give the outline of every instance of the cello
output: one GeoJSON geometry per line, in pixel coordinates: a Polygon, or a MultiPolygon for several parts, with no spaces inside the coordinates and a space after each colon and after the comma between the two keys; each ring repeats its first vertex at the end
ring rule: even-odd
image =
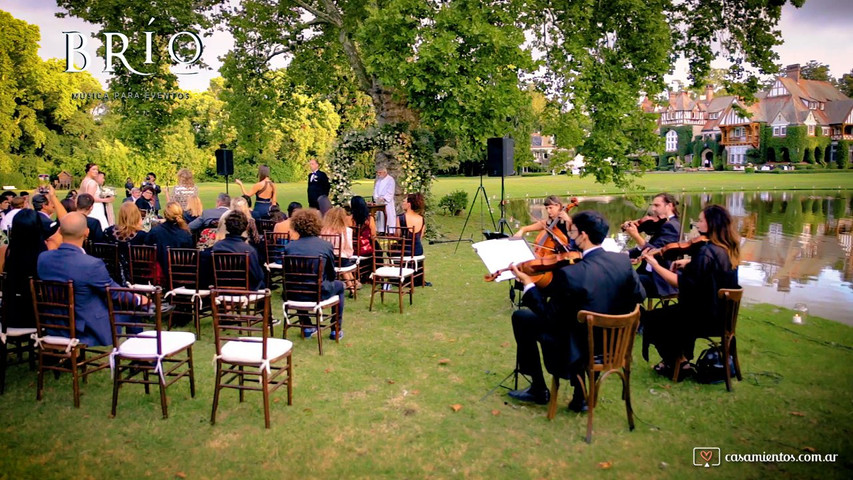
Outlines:
{"type": "MultiPolygon", "coordinates": [[[[569,248],[569,238],[555,227],[558,221],[558,216],[553,217],[550,221],[546,220],[543,230],[538,234],[533,247],[535,257],[542,258],[557,253],[558,248],[564,252],[568,252],[569,248]]],[[[560,212],[568,212],[577,207],[579,203],[577,197],[572,197],[569,203],[560,208],[560,212]]]]}

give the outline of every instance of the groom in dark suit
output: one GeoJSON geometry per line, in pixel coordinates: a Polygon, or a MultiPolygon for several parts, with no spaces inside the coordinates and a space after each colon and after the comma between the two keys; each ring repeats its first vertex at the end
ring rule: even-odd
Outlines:
{"type": "MultiPolygon", "coordinates": [[[[74,306],[77,337],[81,343],[91,346],[112,345],[112,336],[106,297],[106,286],[121,287],[110,276],[104,263],[101,259],[87,255],[82,248],[83,243],[89,233],[85,216],[78,212],[71,212],[60,219],[60,231],[64,242],[55,250],[44,251],[38,256],[37,269],[38,275],[41,280],[65,282],[72,279],[74,291],[74,306]]],[[[137,304],[144,305],[148,303],[148,297],[136,296],[137,304]]],[[[115,292],[115,299],[128,294],[115,292]]]]}
{"type": "Polygon", "coordinates": [[[575,376],[582,371],[582,359],[588,358],[586,326],[577,321],[577,314],[581,309],[606,314],[624,314],[632,312],[645,297],[645,293],[627,255],[603,251],[600,245],[610,229],[603,216],[597,212],[586,211],[574,215],[568,236],[583,253],[582,261],[555,271],[552,282],[544,289],[539,289],[530,278],[513,265],[511,270],[524,285],[522,302],[529,310],[521,309],[514,312],[512,318],[513,331],[517,344],[517,357],[520,373],[532,377],[529,389],[512,391],[508,395],[519,400],[547,404],[550,397],[542,371],[537,343],[541,344],[545,366],[549,372],[562,378],[570,378],[575,388],[574,397],[569,407],[577,412],[585,409],[582,392],[575,376]]]}
{"type": "Polygon", "coordinates": [[[318,198],[321,196],[328,196],[330,189],[330,184],[327,174],[319,170],[319,165],[316,159],[312,158],[309,162],[309,167],[311,171],[308,177],[308,183],[307,192],[309,207],[312,208],[318,208],[318,198]]]}

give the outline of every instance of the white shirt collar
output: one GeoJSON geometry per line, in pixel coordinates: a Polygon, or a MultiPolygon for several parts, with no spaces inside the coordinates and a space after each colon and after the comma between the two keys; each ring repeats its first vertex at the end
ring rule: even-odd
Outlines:
{"type": "Polygon", "coordinates": [[[600,249],[602,248],[601,245],[596,245],[582,252],[582,257],[584,257],[594,250],[600,249]]]}

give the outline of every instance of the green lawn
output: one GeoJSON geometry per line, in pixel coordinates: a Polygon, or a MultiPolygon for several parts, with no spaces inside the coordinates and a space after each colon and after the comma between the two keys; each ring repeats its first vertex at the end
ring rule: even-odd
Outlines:
{"type": "MultiPolygon", "coordinates": [[[[414,304],[398,315],[394,300],[368,313],[369,290],[362,290],[357,301],[347,299],[343,340],[324,344],[325,356],[318,356],[316,340],[295,339],[294,405],[288,407],[283,389],[273,397],[272,430],[264,430],[260,394],[249,394],[241,405],[233,391],[223,394],[216,427],[209,424],[213,377],[211,320],[203,319],[203,338],[196,343],[197,395],[190,399],[188,385],[179,383],[169,390],[170,419],[161,420],[158,395],[145,396],[140,388],[122,388],[117,418],[109,419],[111,384],[108,372],[98,372],[83,389],[82,408],[73,409],[69,378],[47,378],[44,401],[35,401],[35,374],[22,365],[10,368],[0,418],[0,478],[354,478],[684,478],[698,475],[692,463],[692,447],[720,447],[723,453],[839,453],[836,463],[727,463],[700,473],[722,478],[848,478],[853,464],[851,381],[853,370],[853,328],[814,317],[802,326],[791,325],[791,312],[766,305],[742,308],[738,339],[745,378],[728,394],[724,385],[674,384],[653,374],[636,347],[631,389],[638,428],[629,433],[617,380],[608,380],[596,413],[593,445],[583,443],[587,417],[567,411],[565,395],[555,421],[545,419],[545,407],[516,404],[500,388],[488,394],[513,367],[515,354],[506,284],[484,283],[482,266],[467,244],[426,245],[428,279],[435,286],[416,290],[414,304]]],[[[853,180],[849,175],[753,176],[738,174],[696,174],[717,188],[731,178],[768,178],[811,182],[853,180]]],[[[526,189],[539,195],[570,180],[560,176],[508,179],[514,196],[526,189]]],[[[477,180],[451,178],[437,181],[437,194],[461,187],[473,194],[477,180]]],[[[279,199],[304,199],[304,183],[280,186],[279,199]]],[[[457,232],[464,218],[437,215],[435,220],[444,231],[457,232]]],[[[693,176],[649,175],[643,181],[668,177],[686,188],[693,176]]],[[[202,193],[209,200],[219,188],[205,184],[202,193]]],[[[356,191],[367,193],[370,185],[361,182],[356,191]]],[[[489,179],[488,194],[500,194],[489,179]]],[[[665,189],[659,182],[648,186],[649,190],[665,189]]]]}

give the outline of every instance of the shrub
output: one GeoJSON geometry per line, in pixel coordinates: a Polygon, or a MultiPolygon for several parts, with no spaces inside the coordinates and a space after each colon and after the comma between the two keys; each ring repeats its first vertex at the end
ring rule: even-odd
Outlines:
{"type": "Polygon", "coordinates": [[[755,171],[756,171],[754,167],[745,167],[744,172],[748,174],[751,173],[755,173],[755,171]]]}
{"type": "Polygon", "coordinates": [[[450,215],[459,215],[466,207],[468,203],[468,196],[467,192],[460,190],[456,190],[446,195],[439,201],[439,207],[445,210],[450,215]]]}

